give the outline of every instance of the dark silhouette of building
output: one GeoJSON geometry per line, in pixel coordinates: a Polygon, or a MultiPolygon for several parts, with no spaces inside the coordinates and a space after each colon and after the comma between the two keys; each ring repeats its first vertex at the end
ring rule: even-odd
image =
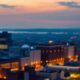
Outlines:
{"type": "Polygon", "coordinates": [[[24,75],[23,71],[19,71],[21,70],[14,72],[9,69],[5,69],[4,71],[6,74],[6,79],[4,80],[24,80],[24,75]]]}
{"type": "Polygon", "coordinates": [[[12,43],[12,37],[11,33],[6,32],[2,32],[1,34],[0,32],[0,50],[7,50],[12,43]]]}
{"type": "Polygon", "coordinates": [[[25,74],[24,79],[25,80],[26,80],[26,76],[28,79],[29,80],[37,80],[36,77],[35,68],[31,66],[27,66],[26,65],[25,70],[24,76],[25,74]]]}

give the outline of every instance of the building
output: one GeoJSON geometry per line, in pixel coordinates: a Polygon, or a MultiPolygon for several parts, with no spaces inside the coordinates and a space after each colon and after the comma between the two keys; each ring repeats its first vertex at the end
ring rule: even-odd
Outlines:
{"type": "Polygon", "coordinates": [[[0,75],[0,77],[4,80],[24,80],[24,72],[19,70],[19,71],[14,72],[9,69],[2,69],[2,73],[0,72],[1,77],[0,75]]]}
{"type": "Polygon", "coordinates": [[[20,48],[21,47],[16,46],[18,47],[14,46],[12,46],[10,49],[12,50],[4,51],[0,51],[0,68],[3,69],[9,69],[14,72],[17,71],[22,70],[20,71],[24,71],[25,67],[25,66],[30,65],[34,67],[35,67],[36,70],[39,70],[41,67],[40,63],[41,61],[40,50],[32,49],[31,47],[31,51],[28,47],[27,49],[27,45],[26,48],[21,48],[22,51],[21,53],[19,47],[20,48]],[[26,51],[28,51],[29,49],[29,52],[26,51]],[[17,50],[18,48],[19,50],[17,50]],[[24,54],[26,55],[23,55],[24,54]]]}
{"type": "Polygon", "coordinates": [[[24,57],[22,58],[21,59],[21,63],[23,67],[23,69],[25,65],[29,65],[33,66],[37,69],[40,68],[41,63],[40,65],[41,61],[41,54],[40,50],[36,49],[33,47],[26,44],[21,47],[21,51],[20,54],[24,57]],[[23,66],[23,64],[24,64],[24,65],[23,66]]]}
{"type": "Polygon", "coordinates": [[[69,43],[68,47],[67,45],[67,52],[68,50],[67,54],[68,52],[67,57],[70,62],[71,61],[78,61],[78,54],[77,45],[69,43]]]}
{"type": "Polygon", "coordinates": [[[36,49],[35,50],[31,50],[30,53],[30,61],[32,64],[36,63],[40,63],[41,61],[41,51],[36,49]]]}
{"type": "Polygon", "coordinates": [[[0,68],[5,69],[11,69],[11,71],[15,71],[20,69],[20,60],[18,59],[0,59],[0,68]]]}
{"type": "Polygon", "coordinates": [[[12,37],[10,33],[6,32],[2,32],[1,34],[0,32],[0,50],[7,50],[12,43],[12,37]]]}
{"type": "Polygon", "coordinates": [[[78,66],[78,69],[73,70],[75,71],[71,70],[73,69],[67,70],[65,72],[66,75],[66,72],[67,71],[67,73],[70,75],[68,76],[71,80],[76,79],[74,80],[79,80],[80,78],[80,69],[79,65],[80,67],[80,62],[76,61],[78,62],[65,62],[65,64],[63,65],[67,66],[76,67],[77,68],[78,66]]]}
{"type": "Polygon", "coordinates": [[[61,44],[39,44],[38,47],[41,51],[41,57],[42,65],[45,65],[49,63],[50,64],[58,64],[63,65],[66,58],[67,53],[65,45],[61,44]]]}
{"type": "Polygon", "coordinates": [[[30,55],[30,65],[35,67],[36,70],[40,70],[41,68],[41,51],[40,50],[31,48],[30,55]]]}
{"type": "Polygon", "coordinates": [[[31,66],[26,66],[25,69],[24,76],[24,80],[27,80],[25,79],[30,80],[37,80],[36,77],[36,75],[35,68],[31,66]]]}
{"type": "Polygon", "coordinates": [[[56,80],[57,78],[58,77],[59,77],[58,71],[54,70],[50,70],[46,69],[45,71],[43,68],[43,70],[36,72],[37,73],[35,74],[41,78],[43,79],[41,80],[56,80]]]}
{"type": "Polygon", "coordinates": [[[78,61],[80,61],[80,52],[78,55],[78,61]]]}
{"type": "MultiPolygon", "coordinates": [[[[18,59],[0,59],[0,70],[1,68],[0,73],[0,78],[6,79],[4,80],[10,80],[11,77],[9,76],[13,74],[10,72],[15,72],[19,70],[20,70],[20,60],[18,59]],[[7,79],[7,78],[8,78],[9,79],[7,79]]],[[[11,78],[11,80],[12,80],[12,79],[11,78]]],[[[16,79],[15,78],[15,80],[16,80],[16,79]]]]}
{"type": "Polygon", "coordinates": [[[78,60],[79,62],[80,60],[80,44],[78,44],[77,48],[78,60]]]}
{"type": "Polygon", "coordinates": [[[5,55],[1,57],[0,60],[0,68],[6,69],[10,69],[10,70],[15,72],[16,71],[20,70],[24,71],[24,68],[25,66],[30,64],[30,58],[28,57],[24,57],[20,55],[21,56],[15,56],[11,57],[10,55],[10,57],[6,55],[5,55]]]}
{"type": "Polygon", "coordinates": [[[30,56],[30,46],[26,44],[22,45],[21,48],[20,53],[21,53],[23,57],[30,56]]]}

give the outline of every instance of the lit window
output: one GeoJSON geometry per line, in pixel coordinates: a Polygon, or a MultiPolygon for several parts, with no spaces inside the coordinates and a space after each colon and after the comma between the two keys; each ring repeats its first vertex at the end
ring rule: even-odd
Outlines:
{"type": "Polygon", "coordinates": [[[19,62],[13,62],[12,64],[11,62],[12,68],[20,67],[19,66],[19,62]]]}
{"type": "Polygon", "coordinates": [[[7,49],[8,47],[8,45],[3,45],[5,44],[1,45],[0,44],[0,49],[7,49]]]}
{"type": "Polygon", "coordinates": [[[3,68],[10,68],[10,63],[4,63],[6,64],[1,64],[0,66],[3,68]]]}

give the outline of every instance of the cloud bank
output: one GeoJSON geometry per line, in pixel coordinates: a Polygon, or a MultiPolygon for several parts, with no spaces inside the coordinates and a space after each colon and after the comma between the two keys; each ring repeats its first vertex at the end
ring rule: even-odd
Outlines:
{"type": "Polygon", "coordinates": [[[64,2],[62,1],[57,3],[63,6],[71,7],[76,8],[80,8],[80,4],[79,4],[76,2],[64,2]]]}
{"type": "Polygon", "coordinates": [[[0,8],[15,8],[16,6],[4,4],[0,4],[0,8]]]}

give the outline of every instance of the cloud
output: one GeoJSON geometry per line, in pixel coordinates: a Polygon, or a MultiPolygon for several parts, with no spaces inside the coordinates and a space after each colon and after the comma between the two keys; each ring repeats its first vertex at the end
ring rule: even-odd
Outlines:
{"type": "Polygon", "coordinates": [[[0,4],[0,8],[15,8],[16,6],[4,4],[0,4]]]}
{"type": "Polygon", "coordinates": [[[61,1],[63,2],[59,2],[57,3],[63,6],[71,7],[76,8],[80,8],[80,4],[79,4],[76,2],[65,2],[61,1]]]}

